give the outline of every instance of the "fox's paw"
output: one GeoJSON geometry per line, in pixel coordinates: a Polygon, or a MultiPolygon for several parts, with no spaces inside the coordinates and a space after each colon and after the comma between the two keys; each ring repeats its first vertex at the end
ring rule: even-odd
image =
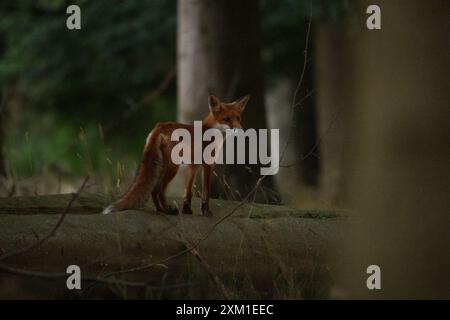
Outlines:
{"type": "Polygon", "coordinates": [[[201,210],[203,215],[205,216],[212,217],[212,213],[210,209],[209,210],[209,205],[205,203],[202,203],[201,210]]]}
{"type": "Polygon", "coordinates": [[[174,208],[169,206],[168,208],[164,210],[164,213],[170,215],[178,215],[179,213],[178,209],[174,208]]]}
{"type": "Polygon", "coordinates": [[[188,214],[192,215],[193,214],[190,203],[186,202],[183,203],[182,213],[184,214],[188,214]]]}

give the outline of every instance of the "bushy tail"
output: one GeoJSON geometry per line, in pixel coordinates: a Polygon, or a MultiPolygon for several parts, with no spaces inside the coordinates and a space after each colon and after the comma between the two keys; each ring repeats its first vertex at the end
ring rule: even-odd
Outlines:
{"type": "Polygon", "coordinates": [[[108,214],[115,211],[120,211],[133,208],[142,208],[149,198],[153,190],[158,183],[162,172],[162,156],[160,148],[160,140],[157,134],[153,138],[151,135],[147,141],[141,163],[136,173],[133,183],[128,191],[121,199],[105,208],[102,212],[102,214],[108,214]]]}

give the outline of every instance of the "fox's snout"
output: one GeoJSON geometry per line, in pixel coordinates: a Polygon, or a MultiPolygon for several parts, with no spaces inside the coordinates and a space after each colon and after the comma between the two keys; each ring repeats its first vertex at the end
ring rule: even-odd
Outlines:
{"type": "Polygon", "coordinates": [[[224,134],[229,133],[233,134],[237,134],[238,132],[243,130],[242,125],[241,127],[240,123],[236,124],[230,124],[232,125],[217,122],[213,127],[219,130],[224,134]]]}

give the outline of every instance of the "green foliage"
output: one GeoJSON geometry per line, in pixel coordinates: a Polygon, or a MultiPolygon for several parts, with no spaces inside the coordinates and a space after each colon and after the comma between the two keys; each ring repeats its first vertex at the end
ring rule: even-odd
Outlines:
{"type": "Polygon", "coordinates": [[[124,1],[72,1],[82,7],[82,30],[70,31],[65,26],[67,16],[65,12],[68,2],[60,0],[46,1],[17,1],[0,5],[0,33],[3,37],[6,49],[3,58],[0,62],[0,82],[7,83],[16,80],[20,83],[21,90],[26,93],[29,106],[41,110],[56,110],[70,113],[70,117],[77,117],[96,116],[104,119],[123,109],[127,98],[139,99],[160,81],[164,74],[173,66],[175,59],[175,2],[158,0],[124,1]]]}
{"type": "Polygon", "coordinates": [[[15,177],[19,179],[24,177],[44,174],[46,170],[53,170],[62,173],[69,173],[74,171],[81,174],[93,173],[91,171],[100,169],[100,162],[106,160],[107,154],[107,150],[98,137],[99,136],[95,131],[96,128],[81,128],[77,131],[73,126],[60,125],[53,114],[49,113],[44,115],[36,122],[29,118],[29,115],[23,117],[18,124],[19,130],[10,129],[9,134],[10,139],[5,147],[7,159],[10,164],[10,169],[15,177]],[[23,133],[22,128],[26,126],[28,130],[23,133]]]}
{"type": "Polygon", "coordinates": [[[21,177],[37,174],[46,167],[57,165],[60,169],[83,174],[89,170],[100,170],[109,156],[114,163],[133,157],[137,159],[147,134],[156,121],[172,120],[175,115],[174,86],[169,87],[169,93],[149,105],[144,105],[129,117],[122,117],[130,108],[155,88],[175,64],[176,3],[172,1],[154,0],[126,1],[111,0],[82,1],[45,0],[35,1],[20,0],[0,3],[0,85],[4,88],[12,88],[15,95],[21,97],[19,110],[9,110],[16,115],[17,123],[7,126],[7,137],[5,152],[11,170],[21,177]],[[70,31],[66,28],[66,9],[69,4],[78,4],[81,8],[82,30],[70,31]],[[105,132],[105,140],[117,142],[108,148],[99,142],[98,124],[111,130],[105,132]],[[85,129],[84,140],[80,139],[80,127],[85,129]]]}
{"type": "Polygon", "coordinates": [[[80,175],[91,175],[103,180],[106,187],[129,178],[134,173],[149,130],[154,126],[157,121],[166,121],[174,118],[173,112],[168,106],[172,104],[171,100],[160,99],[154,106],[153,111],[159,115],[146,122],[139,121],[137,114],[126,122],[143,124],[139,126],[131,126],[123,130],[123,134],[113,138],[109,138],[105,135],[103,126],[89,122],[87,124],[78,126],[65,120],[59,113],[44,113],[38,116],[36,112],[24,112],[14,125],[7,125],[8,138],[4,146],[5,156],[9,165],[9,169],[14,179],[19,180],[28,177],[38,177],[53,174],[60,177],[74,178],[80,175]]]}

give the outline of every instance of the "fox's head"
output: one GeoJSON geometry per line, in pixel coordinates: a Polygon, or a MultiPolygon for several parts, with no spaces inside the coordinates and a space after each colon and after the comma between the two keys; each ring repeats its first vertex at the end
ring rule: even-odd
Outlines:
{"type": "Polygon", "coordinates": [[[228,129],[242,129],[241,120],[241,114],[244,110],[246,105],[250,99],[250,95],[247,95],[233,102],[229,103],[221,102],[215,95],[210,95],[208,101],[209,99],[209,109],[214,123],[211,123],[211,126],[218,129],[224,133],[228,129]]]}

